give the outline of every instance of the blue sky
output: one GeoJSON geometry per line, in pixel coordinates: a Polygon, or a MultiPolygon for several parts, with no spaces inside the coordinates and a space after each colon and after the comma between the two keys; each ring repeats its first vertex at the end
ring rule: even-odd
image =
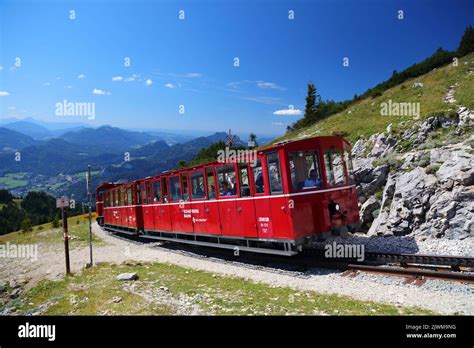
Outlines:
{"type": "Polygon", "coordinates": [[[274,113],[293,105],[295,110],[303,110],[307,81],[313,81],[324,99],[344,100],[361,93],[390,76],[393,69],[400,70],[429,56],[439,47],[455,49],[466,26],[474,23],[474,2],[470,0],[434,1],[423,0],[391,1],[387,0],[263,1],[46,1],[0,0],[0,116],[5,117],[32,117],[48,121],[83,122],[95,126],[106,124],[126,128],[147,128],[222,131],[230,128],[237,133],[255,132],[262,135],[283,133],[287,125],[300,118],[295,111],[274,113]],[[82,116],[55,116],[55,104],[62,101],[95,103],[96,115],[94,121],[82,116]],[[15,67],[15,57],[21,57],[21,67],[15,67]],[[349,57],[349,67],[343,67],[343,57],[349,57]],[[240,67],[234,67],[234,57],[240,58],[240,67]],[[125,56],[130,58],[130,67],[124,67],[125,56]],[[179,10],[184,10],[185,20],[179,20],[179,10]],[[398,20],[398,10],[403,10],[404,20],[398,20]],[[287,18],[290,10],[294,10],[294,20],[287,18]],[[71,10],[75,11],[75,19],[69,19],[71,10]],[[179,113],[179,105],[184,105],[184,114],[179,113]]]}

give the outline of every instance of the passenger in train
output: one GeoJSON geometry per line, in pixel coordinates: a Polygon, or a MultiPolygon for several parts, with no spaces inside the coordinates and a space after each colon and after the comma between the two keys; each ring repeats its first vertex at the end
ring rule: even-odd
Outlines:
{"type": "Polygon", "coordinates": [[[317,173],[315,169],[311,169],[308,177],[304,182],[303,184],[303,188],[320,188],[321,186],[321,180],[317,177],[317,173]]]}
{"type": "Polygon", "coordinates": [[[216,199],[215,185],[214,187],[214,185],[210,185],[209,188],[209,199],[216,199]]]}

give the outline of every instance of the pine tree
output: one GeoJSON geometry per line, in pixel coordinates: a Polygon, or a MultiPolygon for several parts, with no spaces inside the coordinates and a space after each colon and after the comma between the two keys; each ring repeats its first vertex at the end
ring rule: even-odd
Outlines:
{"type": "Polygon", "coordinates": [[[321,99],[317,92],[316,88],[314,84],[310,82],[308,85],[304,118],[304,122],[303,126],[308,126],[312,124],[317,121],[318,117],[318,107],[321,99]]]}
{"type": "Polygon", "coordinates": [[[469,53],[474,52],[474,29],[472,26],[468,26],[465,31],[461,39],[459,47],[457,51],[457,54],[461,57],[469,53]]]}

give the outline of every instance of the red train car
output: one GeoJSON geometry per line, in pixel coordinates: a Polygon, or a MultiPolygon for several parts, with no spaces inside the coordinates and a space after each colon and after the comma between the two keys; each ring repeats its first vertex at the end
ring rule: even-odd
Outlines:
{"type": "Polygon", "coordinates": [[[107,229],[118,232],[137,233],[144,237],[162,240],[259,252],[294,255],[317,239],[328,233],[342,231],[359,222],[359,216],[356,191],[353,178],[349,143],[341,137],[328,136],[283,143],[256,151],[255,156],[237,157],[231,161],[209,163],[189,168],[165,172],[156,176],[106,188],[103,226],[107,229]]]}

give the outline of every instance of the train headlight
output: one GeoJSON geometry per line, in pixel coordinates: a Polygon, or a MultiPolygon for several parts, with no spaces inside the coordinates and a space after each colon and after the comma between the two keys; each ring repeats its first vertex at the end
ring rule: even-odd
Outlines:
{"type": "Polygon", "coordinates": [[[340,205],[336,203],[335,205],[335,209],[338,213],[340,209],[340,205]]]}

